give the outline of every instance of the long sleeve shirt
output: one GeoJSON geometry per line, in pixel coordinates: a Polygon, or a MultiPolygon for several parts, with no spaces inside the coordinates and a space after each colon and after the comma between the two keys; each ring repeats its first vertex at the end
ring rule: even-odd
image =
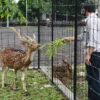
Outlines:
{"type": "Polygon", "coordinates": [[[94,51],[99,52],[100,52],[100,20],[95,13],[91,13],[85,20],[86,24],[86,26],[83,33],[78,36],[78,40],[83,40],[83,41],[85,48],[85,52],[87,52],[88,47],[94,47],[94,51]]]}

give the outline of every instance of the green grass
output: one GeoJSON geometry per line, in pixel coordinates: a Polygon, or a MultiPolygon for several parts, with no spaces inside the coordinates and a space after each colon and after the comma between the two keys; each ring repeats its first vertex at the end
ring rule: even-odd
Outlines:
{"type": "MultiPolygon", "coordinates": [[[[28,92],[31,94],[29,96],[25,96],[25,94],[22,88],[21,79],[20,81],[21,73],[22,72],[18,72],[17,88],[16,90],[11,90],[10,86],[11,86],[12,83],[13,85],[14,76],[14,72],[12,71],[8,71],[9,84],[4,88],[5,89],[0,88],[0,100],[67,100],[61,92],[57,90],[57,88],[53,85],[52,84],[48,78],[47,77],[46,78],[44,74],[40,72],[35,70],[36,71],[32,70],[28,70],[26,73],[26,80],[28,92]],[[50,87],[45,87],[45,85],[50,85],[50,87]]],[[[0,83],[1,81],[1,70],[0,72],[0,83]]],[[[0,85],[1,87],[1,82],[0,85]]]]}

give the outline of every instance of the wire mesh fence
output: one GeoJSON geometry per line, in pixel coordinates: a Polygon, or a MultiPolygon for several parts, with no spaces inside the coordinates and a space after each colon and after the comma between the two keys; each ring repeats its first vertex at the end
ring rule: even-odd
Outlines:
{"type": "MultiPolygon", "coordinates": [[[[99,60],[95,60],[100,57],[99,56],[98,52],[99,52],[97,45],[96,44],[96,49],[97,51],[92,55],[93,57],[91,66],[85,66],[84,58],[86,57],[84,54],[84,48],[83,44],[87,41],[77,41],[80,34],[87,31],[86,30],[87,24],[82,23],[82,22],[85,18],[81,13],[82,4],[80,7],[78,4],[82,2],[78,2],[77,7],[75,1],[70,2],[67,0],[59,1],[55,0],[55,1],[52,0],[52,9],[51,20],[46,22],[46,24],[41,23],[40,15],[38,13],[38,24],[33,26],[23,26],[19,25],[18,27],[12,26],[15,27],[17,31],[20,30],[21,34],[25,35],[26,34],[32,37],[33,33],[36,35],[36,40],[41,44],[49,43],[50,42],[58,38],[71,37],[75,37],[76,35],[77,40],[68,42],[65,45],[65,46],[57,50],[57,52],[53,55],[52,59],[49,59],[49,55],[46,55],[46,50],[49,48],[43,48],[42,50],[36,51],[32,64],[31,63],[32,68],[39,68],[51,79],[53,83],[55,83],[58,88],[63,92],[65,96],[71,100],[98,100],[96,99],[92,99],[96,97],[89,97],[90,93],[95,94],[99,99],[99,91],[98,89],[94,90],[97,87],[93,86],[100,83],[96,76],[97,74],[99,79],[99,63],[98,65],[99,60]],[[86,74],[90,80],[86,81],[86,74]],[[92,69],[92,71],[87,73],[86,71],[92,69]],[[77,44],[75,48],[75,43],[77,44]],[[95,73],[95,74],[92,73],[96,72],[95,73]]],[[[8,28],[2,25],[0,28],[0,48],[3,49],[7,47],[9,47],[19,49],[27,50],[28,49],[21,45],[17,35],[8,28]]],[[[91,29],[93,32],[93,38],[95,35],[95,30],[99,35],[99,19],[97,19],[89,24],[93,24],[93,29],[91,29]]],[[[94,4],[96,5],[96,9],[99,9],[99,0],[93,0],[94,4]]],[[[97,36],[95,40],[92,41],[100,40],[99,39],[97,34],[97,36]]],[[[99,16],[98,12],[95,13],[99,16]]]]}

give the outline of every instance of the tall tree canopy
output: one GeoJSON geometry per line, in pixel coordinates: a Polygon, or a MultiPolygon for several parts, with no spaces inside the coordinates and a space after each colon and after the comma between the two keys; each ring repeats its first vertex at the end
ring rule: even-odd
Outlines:
{"type": "MultiPolygon", "coordinates": [[[[28,16],[28,20],[32,20],[31,17],[32,16],[34,16],[34,18],[37,17],[39,12],[42,14],[43,13],[45,13],[46,14],[51,12],[51,7],[52,9],[51,4],[51,0],[27,0],[27,7],[28,5],[27,10],[28,16]]],[[[24,16],[26,16],[26,0],[20,0],[18,3],[19,10],[20,8],[24,16]]]]}
{"type": "Polygon", "coordinates": [[[26,22],[26,20],[22,13],[21,12],[18,8],[17,3],[16,5],[15,0],[1,0],[0,3],[0,17],[4,19],[7,17],[11,18],[10,19],[10,20],[17,19],[15,20],[20,19],[20,22],[26,22]]]}
{"type": "MultiPolygon", "coordinates": [[[[75,0],[54,0],[54,7],[56,8],[53,8],[57,11],[59,11],[59,13],[63,14],[67,14],[65,13],[70,14],[75,13],[75,0]]],[[[80,8],[81,8],[82,1],[83,2],[86,0],[78,0],[78,2],[77,7],[80,8]]],[[[80,9],[78,9],[78,12],[80,12],[80,9]]]]}
{"type": "MultiPolygon", "coordinates": [[[[75,13],[75,0],[27,0],[27,6],[28,6],[27,8],[28,20],[32,20],[32,18],[35,19],[38,15],[39,11],[42,14],[47,14],[51,13],[52,9],[52,1],[54,6],[53,7],[54,13],[56,12],[60,14],[69,14],[71,15],[75,13]]],[[[22,21],[25,20],[26,12],[26,0],[19,0],[18,4],[15,3],[15,0],[0,0],[0,17],[2,18],[6,18],[7,16],[11,19],[10,20],[14,19],[18,20],[19,17],[21,22],[22,21]]],[[[77,3],[78,10],[79,15],[81,11],[81,3],[86,1],[88,0],[78,0],[78,5],[77,3]]],[[[95,0],[95,1],[96,2],[99,0],[95,0]]],[[[91,0],[93,1],[94,1],[94,0],[91,0]]]]}

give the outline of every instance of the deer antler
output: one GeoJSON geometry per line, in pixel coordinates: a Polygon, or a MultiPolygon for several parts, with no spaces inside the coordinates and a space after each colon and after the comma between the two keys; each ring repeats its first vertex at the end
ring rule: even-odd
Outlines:
{"type": "Polygon", "coordinates": [[[34,41],[35,39],[35,34],[33,34],[33,38],[30,37],[26,35],[26,36],[30,41],[34,41]]]}
{"type": "Polygon", "coordinates": [[[27,38],[31,41],[32,41],[34,40],[30,37],[26,35],[27,38]]]}
{"type": "Polygon", "coordinates": [[[10,27],[10,29],[18,35],[19,39],[23,42],[29,42],[25,37],[21,36],[21,33],[16,31],[17,30],[13,27],[10,27]]]}
{"type": "Polygon", "coordinates": [[[35,34],[33,34],[33,39],[35,39],[35,34]]]}

